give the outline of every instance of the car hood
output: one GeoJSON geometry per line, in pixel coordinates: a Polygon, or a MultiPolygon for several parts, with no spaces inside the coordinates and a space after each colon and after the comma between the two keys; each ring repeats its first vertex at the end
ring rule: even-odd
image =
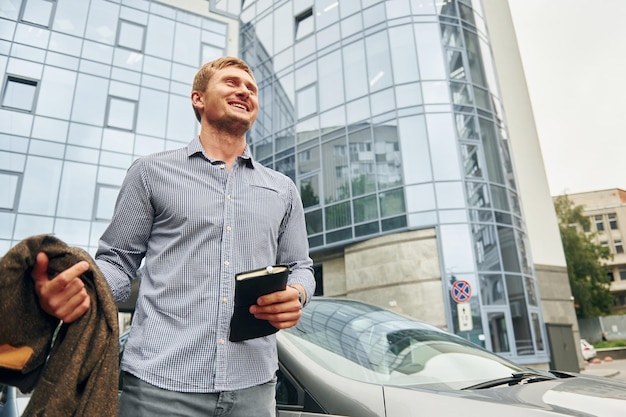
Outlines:
{"type": "Polygon", "coordinates": [[[384,391],[387,417],[410,417],[423,415],[424,410],[435,410],[438,416],[457,416],[462,409],[462,415],[487,417],[494,416],[520,417],[537,416],[584,416],[623,417],[626,409],[626,383],[599,377],[590,377],[574,374],[576,377],[478,390],[471,390],[442,393],[441,391],[429,393],[423,389],[385,386],[384,391]],[[415,390],[420,391],[419,402],[415,401],[415,390]]]}

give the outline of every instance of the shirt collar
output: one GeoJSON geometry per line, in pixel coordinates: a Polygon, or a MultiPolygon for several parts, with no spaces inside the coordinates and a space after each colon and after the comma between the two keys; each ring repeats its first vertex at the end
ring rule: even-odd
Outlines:
{"type": "MultiPolygon", "coordinates": [[[[214,163],[219,162],[216,160],[208,157],[205,152],[201,144],[199,136],[197,136],[187,145],[187,153],[188,157],[198,154],[203,155],[209,162],[214,163]]],[[[254,161],[250,151],[250,147],[247,143],[242,154],[242,155],[237,158],[237,162],[241,163],[242,162],[249,168],[254,168],[254,161]]]]}

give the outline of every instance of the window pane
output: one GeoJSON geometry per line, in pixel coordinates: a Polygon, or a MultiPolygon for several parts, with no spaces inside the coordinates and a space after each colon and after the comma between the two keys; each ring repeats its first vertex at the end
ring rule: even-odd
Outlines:
{"type": "Polygon", "coordinates": [[[300,193],[304,208],[314,206],[319,204],[319,177],[317,175],[304,179],[300,180],[300,193]]]}
{"type": "Polygon", "coordinates": [[[319,233],[323,231],[322,211],[321,209],[315,211],[306,213],[305,218],[307,230],[308,235],[319,233]]]}
{"type": "Polygon", "coordinates": [[[297,92],[297,114],[299,119],[307,116],[316,112],[317,108],[317,101],[315,84],[309,87],[304,89],[297,92]]]}
{"type": "Polygon", "coordinates": [[[378,209],[375,195],[370,196],[354,200],[354,219],[355,223],[358,223],[370,220],[378,219],[378,209]]]}
{"type": "Polygon", "coordinates": [[[341,137],[322,145],[322,159],[323,163],[325,202],[330,203],[346,199],[350,196],[349,191],[349,171],[347,146],[345,137],[341,137]]]}
{"type": "Polygon", "coordinates": [[[314,28],[314,21],[312,11],[312,9],[310,9],[305,12],[296,18],[296,39],[300,39],[312,33],[314,28]]]}
{"type": "Polygon", "coordinates": [[[113,214],[115,203],[119,191],[118,187],[99,186],[96,197],[96,210],[95,214],[96,220],[110,220],[113,214]]]}
{"type": "MultiPolygon", "coordinates": [[[[34,214],[51,216],[55,215],[58,192],[61,173],[62,161],[48,158],[34,157],[29,157],[27,163],[20,195],[19,210],[22,213],[34,214]]],[[[44,233],[43,229],[37,233],[44,233]]]]}
{"type": "Polygon", "coordinates": [[[366,47],[368,52],[367,57],[367,66],[369,81],[369,86],[371,91],[376,91],[390,86],[392,81],[391,64],[389,50],[389,43],[386,32],[381,32],[366,38],[366,47]]]}
{"type": "Polygon", "coordinates": [[[42,0],[28,0],[26,2],[21,20],[27,22],[46,27],[49,27],[52,11],[54,5],[52,1],[42,0]]]}
{"type": "Polygon", "coordinates": [[[404,213],[405,211],[404,196],[403,189],[399,189],[391,191],[383,192],[379,194],[381,210],[381,216],[384,217],[392,216],[398,214],[404,213]]]}
{"type": "Polygon", "coordinates": [[[37,81],[20,79],[15,77],[8,77],[6,83],[4,94],[2,101],[2,106],[32,112],[37,86],[37,81]]]}
{"type": "Polygon", "coordinates": [[[18,175],[14,174],[0,173],[0,208],[5,209],[12,210],[14,209],[16,192],[19,179],[18,175]]]}
{"type": "Polygon", "coordinates": [[[344,102],[343,69],[340,64],[341,60],[340,52],[338,51],[320,58],[318,66],[319,82],[318,80],[320,100],[320,111],[324,111],[341,104],[344,102]]]}
{"type": "Polygon", "coordinates": [[[107,126],[128,130],[133,130],[135,125],[135,116],[137,103],[135,102],[115,97],[109,97],[109,106],[107,120],[107,126]]]}
{"type": "Polygon", "coordinates": [[[53,117],[67,120],[70,115],[74,93],[74,88],[76,81],[76,74],[75,72],[47,66],[44,71],[37,103],[37,113],[41,115],[53,117]]]}
{"type": "Polygon", "coordinates": [[[120,20],[119,25],[118,41],[117,45],[138,51],[142,51],[144,44],[145,26],[139,25],[133,23],[120,20]]]}
{"type": "Polygon", "coordinates": [[[326,230],[336,229],[341,227],[350,225],[351,223],[350,202],[345,202],[336,205],[330,206],[325,209],[325,216],[326,230]]]}

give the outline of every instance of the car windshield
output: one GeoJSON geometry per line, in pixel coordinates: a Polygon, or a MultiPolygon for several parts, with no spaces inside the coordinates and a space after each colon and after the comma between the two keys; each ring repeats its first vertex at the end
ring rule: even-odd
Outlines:
{"type": "Polygon", "coordinates": [[[527,370],[461,338],[431,326],[374,306],[348,300],[316,298],[305,308],[297,327],[281,332],[281,336],[305,355],[332,372],[349,378],[377,384],[429,387],[439,389],[458,389],[476,382],[506,377],[527,370]]]}

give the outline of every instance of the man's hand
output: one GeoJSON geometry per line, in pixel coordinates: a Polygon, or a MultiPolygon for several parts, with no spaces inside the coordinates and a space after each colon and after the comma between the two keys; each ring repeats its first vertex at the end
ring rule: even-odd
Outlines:
{"type": "Polygon", "coordinates": [[[73,322],[84,314],[90,308],[90,298],[80,277],[85,272],[89,269],[89,265],[86,261],[82,261],[63,271],[53,279],[48,279],[47,270],[49,259],[45,253],[41,252],[37,256],[35,265],[32,271],[31,275],[35,283],[35,290],[39,298],[40,305],[45,312],[67,323],[73,322]]]}
{"type": "MultiPolygon", "coordinates": [[[[285,329],[295,326],[301,316],[301,305],[298,296],[298,291],[294,288],[288,286],[285,290],[272,293],[258,298],[257,304],[250,307],[250,313],[254,315],[257,319],[262,319],[267,320],[275,327],[279,329],[285,329]]],[[[296,286],[304,293],[304,289],[298,284],[293,284],[296,286]]]]}

